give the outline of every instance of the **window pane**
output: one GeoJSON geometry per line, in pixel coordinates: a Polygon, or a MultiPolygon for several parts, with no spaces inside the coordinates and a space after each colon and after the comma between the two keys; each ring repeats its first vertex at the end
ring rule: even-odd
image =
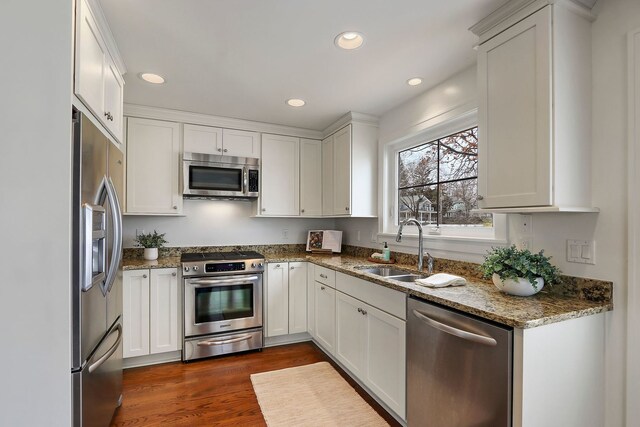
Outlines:
{"type": "Polygon", "coordinates": [[[417,185],[422,185],[437,182],[437,143],[433,142],[416,147],[399,153],[399,188],[417,185]]]}
{"type": "Polygon", "coordinates": [[[473,128],[447,137],[440,140],[440,182],[457,179],[477,177],[477,128],[473,128]]]}
{"type": "Polygon", "coordinates": [[[471,225],[482,225],[492,227],[492,214],[477,214],[469,212],[473,209],[477,209],[477,179],[473,179],[465,180],[442,184],[440,186],[440,204],[442,214],[440,224],[471,225]]]}
{"type": "Polygon", "coordinates": [[[424,225],[437,225],[438,214],[437,209],[437,185],[418,187],[407,189],[399,190],[399,214],[398,216],[400,223],[409,218],[415,218],[424,225]]]}

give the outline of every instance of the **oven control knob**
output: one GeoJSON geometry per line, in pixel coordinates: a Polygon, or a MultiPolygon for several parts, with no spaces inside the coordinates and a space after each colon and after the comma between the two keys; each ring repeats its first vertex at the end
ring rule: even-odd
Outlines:
{"type": "Polygon", "coordinates": [[[186,266],[184,268],[185,273],[186,271],[187,273],[190,269],[190,267],[186,266]]]}
{"type": "Polygon", "coordinates": [[[197,266],[193,266],[193,271],[198,271],[199,267],[197,266]]]}
{"type": "Polygon", "coordinates": [[[251,266],[253,268],[257,267],[256,266],[256,263],[252,263],[251,266]]]}
{"type": "Polygon", "coordinates": [[[258,266],[258,267],[262,268],[263,267],[263,263],[259,263],[258,266]]]}

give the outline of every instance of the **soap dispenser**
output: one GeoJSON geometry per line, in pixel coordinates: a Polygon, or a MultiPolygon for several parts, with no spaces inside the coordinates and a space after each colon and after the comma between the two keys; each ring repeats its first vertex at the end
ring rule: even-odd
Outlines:
{"type": "Polygon", "coordinates": [[[386,241],[385,240],[382,254],[383,252],[383,259],[386,261],[390,261],[390,250],[386,241]]]}

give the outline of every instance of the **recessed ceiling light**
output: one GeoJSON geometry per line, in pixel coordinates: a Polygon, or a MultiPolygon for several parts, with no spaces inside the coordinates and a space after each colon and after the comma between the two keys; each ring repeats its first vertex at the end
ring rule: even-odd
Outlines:
{"type": "Polygon", "coordinates": [[[415,77],[407,80],[407,84],[411,86],[416,86],[421,84],[422,82],[422,78],[416,77],[415,77]]]}
{"type": "Polygon", "coordinates": [[[339,47],[343,49],[349,50],[358,48],[363,44],[364,40],[363,35],[360,33],[352,31],[348,31],[340,34],[335,38],[334,43],[339,47]]]}
{"type": "Polygon", "coordinates": [[[289,99],[285,102],[290,106],[295,107],[301,107],[305,105],[306,103],[304,100],[295,98],[291,98],[293,99],[289,99]]]}
{"type": "Polygon", "coordinates": [[[152,73],[140,73],[140,78],[150,83],[157,84],[162,84],[166,81],[165,80],[162,76],[152,73]]]}

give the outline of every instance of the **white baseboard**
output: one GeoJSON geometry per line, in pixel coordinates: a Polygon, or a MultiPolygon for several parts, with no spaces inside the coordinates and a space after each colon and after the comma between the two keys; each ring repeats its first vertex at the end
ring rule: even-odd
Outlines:
{"type": "Polygon", "coordinates": [[[126,369],[137,367],[159,364],[171,362],[180,361],[182,353],[180,349],[178,351],[156,354],[135,357],[127,358],[123,359],[123,368],[126,369]]]}
{"type": "Polygon", "coordinates": [[[265,337],[264,342],[264,347],[271,347],[276,346],[296,343],[308,341],[313,340],[310,334],[306,332],[301,333],[285,335],[271,337],[265,337]]]}

